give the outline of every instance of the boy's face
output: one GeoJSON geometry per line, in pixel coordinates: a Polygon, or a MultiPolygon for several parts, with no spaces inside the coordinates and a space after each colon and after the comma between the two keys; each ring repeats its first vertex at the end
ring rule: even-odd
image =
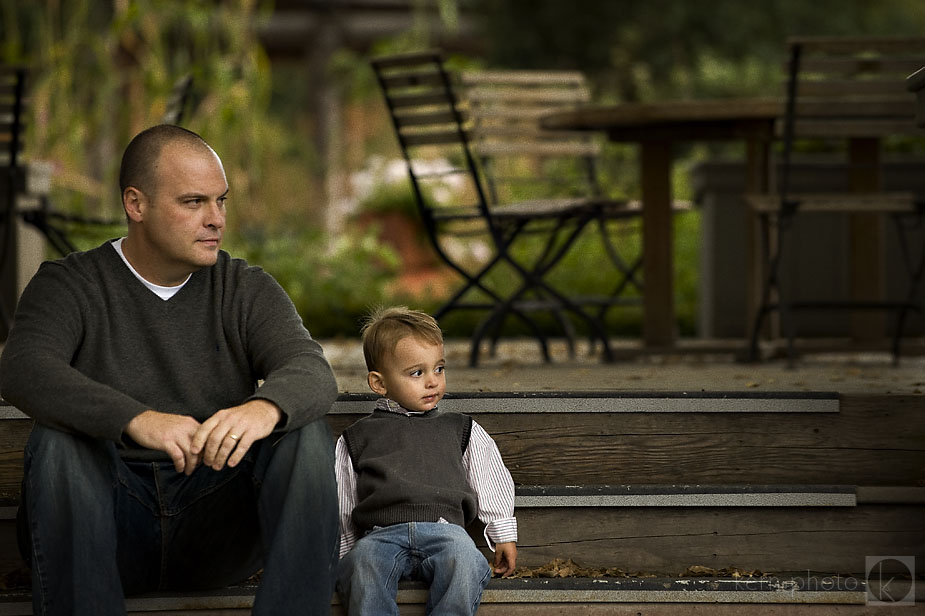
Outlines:
{"type": "Polygon", "coordinates": [[[432,344],[413,336],[407,336],[399,341],[392,353],[385,358],[385,367],[380,371],[371,371],[368,376],[369,387],[378,395],[387,397],[396,402],[409,411],[424,412],[431,410],[437,405],[444,395],[446,390],[444,348],[443,344],[432,344]]]}

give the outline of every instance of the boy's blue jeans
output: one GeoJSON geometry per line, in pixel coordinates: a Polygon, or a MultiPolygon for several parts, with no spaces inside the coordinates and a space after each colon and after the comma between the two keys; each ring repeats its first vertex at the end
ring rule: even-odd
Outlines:
{"type": "Polygon", "coordinates": [[[341,559],[338,576],[338,590],[349,616],[398,616],[399,612],[396,602],[398,582],[404,579],[421,580],[431,585],[425,614],[472,616],[478,609],[483,591],[491,577],[492,568],[464,529],[456,524],[432,523],[406,523],[375,529],[366,535],[341,559]]]}
{"type": "Polygon", "coordinates": [[[176,472],[171,462],[126,462],[120,459],[113,443],[70,434],[36,424],[26,446],[20,536],[32,568],[33,613],[37,615],[64,614],[100,616],[125,614],[124,595],[154,590],[216,588],[239,582],[264,567],[252,613],[262,615],[329,614],[336,572],[339,530],[332,436],[324,420],[319,420],[283,436],[274,435],[254,444],[238,467],[217,472],[201,465],[190,477],[176,472]]]}

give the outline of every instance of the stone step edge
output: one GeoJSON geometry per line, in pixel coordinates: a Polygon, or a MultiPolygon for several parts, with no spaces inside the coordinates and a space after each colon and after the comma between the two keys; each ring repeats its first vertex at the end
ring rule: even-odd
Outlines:
{"type": "MultiPolygon", "coordinates": [[[[857,576],[830,576],[741,578],[564,578],[492,579],[483,596],[482,604],[523,603],[716,603],[769,604],[819,604],[862,605],[868,601],[868,584],[857,576]]],[[[174,593],[153,593],[126,599],[127,610],[133,612],[210,609],[247,609],[252,608],[255,586],[237,586],[217,591],[174,593]]],[[[0,616],[26,616],[32,613],[29,593],[24,591],[0,591],[0,616]]],[[[402,582],[397,599],[399,604],[420,604],[427,601],[427,589],[423,584],[402,582]]],[[[925,592],[922,582],[916,582],[914,589],[925,592]]],[[[331,603],[340,603],[336,595],[331,603]]]]}
{"type": "Polygon", "coordinates": [[[659,484],[640,484],[636,485],[534,486],[517,486],[515,508],[584,507],[853,507],[858,504],[857,487],[846,485],[765,485],[745,484],[741,485],[659,484]]]}
{"type": "MultiPolygon", "coordinates": [[[[619,391],[594,391],[492,392],[457,392],[448,394],[441,403],[442,409],[470,414],[527,412],[532,413],[667,413],[688,412],[711,413],[838,413],[840,408],[840,396],[834,392],[766,392],[712,391],[687,392],[619,391]]],[[[371,393],[341,393],[333,404],[329,414],[365,414],[371,411],[377,396],[371,393]]],[[[27,415],[0,399],[0,419],[27,419],[27,415]]]]}
{"type": "MultiPolygon", "coordinates": [[[[469,414],[510,413],[669,413],[689,412],[704,413],[838,413],[840,409],[840,395],[835,392],[767,392],[711,391],[683,392],[597,390],[593,391],[492,392],[462,392],[448,393],[441,403],[441,409],[469,414]]],[[[341,394],[331,409],[331,414],[362,414],[369,413],[377,395],[365,394],[341,394]]]]}
{"type": "MultiPolygon", "coordinates": [[[[800,486],[728,485],[715,486],[693,485],[670,486],[653,484],[628,486],[521,486],[517,488],[515,509],[530,508],[578,507],[582,508],[605,507],[682,507],[686,506],[711,507],[851,507],[859,505],[925,505],[925,487],[901,486],[824,486],[804,485],[800,486]]],[[[14,499],[0,500],[0,521],[15,519],[18,504],[14,499]]]]}

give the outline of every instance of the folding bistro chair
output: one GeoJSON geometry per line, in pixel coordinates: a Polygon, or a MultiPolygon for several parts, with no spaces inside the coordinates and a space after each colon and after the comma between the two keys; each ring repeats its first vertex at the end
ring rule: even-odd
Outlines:
{"type": "Polygon", "coordinates": [[[777,195],[750,195],[746,198],[758,215],[761,226],[762,256],[765,274],[761,302],[754,319],[749,353],[753,360],[759,357],[759,340],[765,320],[772,311],[779,314],[782,334],[787,338],[787,359],[794,361],[795,310],[880,310],[896,314],[891,343],[894,362],[898,360],[904,324],[910,310],[922,314],[921,285],[925,263],[925,245],[913,235],[921,229],[924,204],[911,193],[887,193],[878,191],[874,185],[879,178],[879,137],[915,133],[914,106],[905,88],[905,78],[925,63],[925,38],[836,38],[819,37],[791,39],[785,115],[783,125],[783,145],[777,195]],[[786,264],[792,231],[803,213],[849,213],[864,225],[878,229],[879,219],[889,218],[893,224],[904,265],[907,290],[903,298],[853,297],[845,299],[821,299],[793,297],[785,283],[786,274],[802,267],[799,263],[786,264]],[[797,194],[790,185],[797,141],[804,138],[848,142],[848,178],[854,184],[867,180],[866,191],[797,194]]]}
{"type": "Polygon", "coordinates": [[[542,129],[538,122],[543,115],[590,103],[590,91],[584,74],[578,71],[506,70],[463,71],[460,76],[464,100],[471,118],[472,148],[484,172],[491,201],[495,204],[517,199],[563,197],[600,204],[596,221],[605,252],[615,268],[613,278],[602,272],[602,280],[613,280],[611,294],[592,298],[598,305],[597,317],[603,320],[608,309],[617,305],[641,305],[642,285],[640,278],[642,262],[641,252],[628,258],[620,254],[617,245],[625,236],[638,234],[641,209],[630,207],[624,202],[605,200],[597,174],[601,145],[597,135],[589,131],[576,132],[542,129]]]}
{"type": "MultiPolygon", "coordinates": [[[[471,336],[470,365],[477,365],[481,341],[488,332],[497,333],[509,315],[515,317],[528,326],[539,343],[545,360],[549,360],[547,339],[540,324],[530,315],[535,312],[570,315],[587,326],[593,338],[601,341],[605,361],[613,358],[605,329],[599,318],[589,313],[576,301],[548,283],[545,276],[567,253],[586,225],[600,215],[601,204],[582,199],[537,199],[501,204],[490,203],[480,170],[470,146],[466,123],[456,97],[450,75],[446,70],[440,52],[424,52],[373,59],[372,65],[384,95],[407,167],[415,198],[431,244],[440,258],[464,279],[464,284],[434,315],[437,319],[454,310],[474,310],[487,312],[471,336]],[[470,266],[447,245],[447,238],[462,237],[480,232],[487,238],[492,254],[486,262],[470,266]],[[543,248],[527,262],[515,255],[515,249],[526,237],[542,237],[543,248]],[[506,267],[516,275],[517,283],[511,288],[492,288],[489,275],[501,267],[506,267]],[[436,198],[440,184],[452,178],[463,181],[466,187],[456,187],[451,194],[464,197],[448,202],[436,198]]],[[[635,215],[627,209],[626,216],[635,215]]]]}

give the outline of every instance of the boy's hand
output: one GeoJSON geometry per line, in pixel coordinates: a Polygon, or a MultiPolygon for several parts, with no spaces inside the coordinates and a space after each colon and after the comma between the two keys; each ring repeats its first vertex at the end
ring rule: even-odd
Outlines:
{"type": "Polygon", "coordinates": [[[500,543],[495,545],[495,556],[493,566],[494,573],[499,574],[503,577],[507,577],[514,573],[516,566],[517,549],[515,541],[514,542],[500,543]]]}

